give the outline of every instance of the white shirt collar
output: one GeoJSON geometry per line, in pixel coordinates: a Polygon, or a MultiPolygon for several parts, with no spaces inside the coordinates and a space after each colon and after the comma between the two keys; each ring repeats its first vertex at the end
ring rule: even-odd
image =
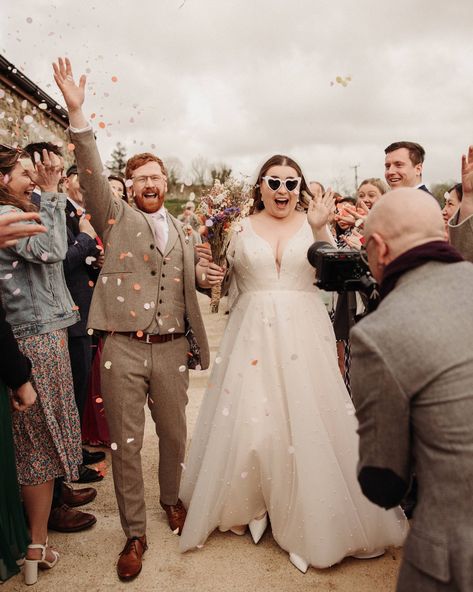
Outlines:
{"type": "Polygon", "coordinates": [[[163,204],[160,209],[153,213],[149,214],[152,218],[157,219],[166,219],[166,216],[167,212],[163,204]]]}

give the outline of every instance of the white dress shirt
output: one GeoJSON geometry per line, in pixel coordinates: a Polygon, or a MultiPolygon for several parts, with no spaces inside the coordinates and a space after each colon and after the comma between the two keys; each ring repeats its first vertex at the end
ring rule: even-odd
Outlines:
{"type": "Polygon", "coordinates": [[[161,253],[164,254],[165,248],[168,240],[169,234],[169,228],[167,216],[167,211],[163,205],[159,210],[151,214],[147,214],[151,220],[154,231],[155,241],[156,239],[156,244],[161,253]]]}

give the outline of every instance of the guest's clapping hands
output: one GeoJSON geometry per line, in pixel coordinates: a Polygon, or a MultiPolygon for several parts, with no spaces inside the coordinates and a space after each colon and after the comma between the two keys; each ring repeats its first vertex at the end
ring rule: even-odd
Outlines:
{"type": "Polygon", "coordinates": [[[340,204],[343,206],[340,214],[335,215],[335,221],[343,221],[348,225],[354,227],[358,227],[363,226],[365,220],[370,211],[366,204],[360,200],[357,206],[351,205],[346,203],[340,204]]]}
{"type": "Polygon", "coordinates": [[[34,167],[25,167],[26,171],[33,182],[44,192],[57,192],[59,182],[62,176],[64,166],[64,162],[62,158],[54,153],[43,150],[41,155],[35,151],[34,156],[34,167]]]}
{"type": "Polygon", "coordinates": [[[205,288],[221,284],[225,276],[226,268],[216,265],[213,261],[211,250],[209,244],[207,243],[195,245],[196,252],[199,257],[199,260],[196,266],[196,278],[199,286],[205,288]]]}
{"type": "Polygon", "coordinates": [[[26,382],[17,389],[13,391],[11,399],[11,406],[14,411],[24,411],[33,405],[36,400],[37,395],[31,383],[30,382],[26,382]]]}
{"type": "Polygon", "coordinates": [[[342,234],[342,239],[349,247],[358,250],[362,249],[361,248],[363,243],[362,241],[363,237],[361,233],[355,229],[354,228],[351,232],[350,236],[343,236],[342,234]]]}
{"type": "Polygon", "coordinates": [[[310,200],[307,215],[307,219],[309,224],[314,231],[320,230],[327,225],[330,216],[334,209],[335,204],[334,191],[330,188],[322,195],[321,193],[310,200]]]}
{"type": "Polygon", "coordinates": [[[14,212],[0,216],[0,248],[5,248],[15,245],[19,239],[36,235],[37,234],[47,232],[46,227],[40,224],[29,224],[23,223],[32,220],[37,222],[41,221],[38,213],[34,212],[24,212],[18,213],[14,212]]]}

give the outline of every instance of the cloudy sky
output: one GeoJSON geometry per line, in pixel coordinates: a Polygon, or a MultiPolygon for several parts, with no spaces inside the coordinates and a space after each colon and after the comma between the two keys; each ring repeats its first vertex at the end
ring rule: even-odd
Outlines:
{"type": "Polygon", "coordinates": [[[105,161],[118,140],[125,144],[129,153],[151,149],[163,157],[178,157],[188,168],[195,156],[231,165],[235,171],[249,176],[272,153],[287,153],[300,162],[307,176],[325,183],[343,182],[350,191],[354,183],[354,165],[359,165],[358,178],[383,175],[384,147],[395,140],[408,139],[420,142],[428,152],[423,177],[429,183],[459,178],[460,155],[473,140],[473,2],[469,0],[396,0],[290,0],[35,0],[29,3],[2,0],[0,52],[60,103],[51,74],[50,62],[58,55],[70,56],[76,75],[87,71],[89,85],[84,112],[107,124],[106,130],[98,129],[99,146],[105,161]]]}

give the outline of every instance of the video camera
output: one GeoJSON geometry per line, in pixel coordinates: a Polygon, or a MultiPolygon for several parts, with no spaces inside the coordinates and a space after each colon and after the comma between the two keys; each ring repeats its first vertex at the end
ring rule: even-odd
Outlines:
{"type": "Polygon", "coordinates": [[[335,291],[339,293],[354,291],[360,292],[368,298],[368,309],[373,310],[377,305],[379,296],[377,283],[371,274],[368,267],[357,250],[341,250],[334,247],[329,242],[318,241],[309,247],[307,254],[308,261],[316,270],[316,286],[327,291],[335,291]]]}

